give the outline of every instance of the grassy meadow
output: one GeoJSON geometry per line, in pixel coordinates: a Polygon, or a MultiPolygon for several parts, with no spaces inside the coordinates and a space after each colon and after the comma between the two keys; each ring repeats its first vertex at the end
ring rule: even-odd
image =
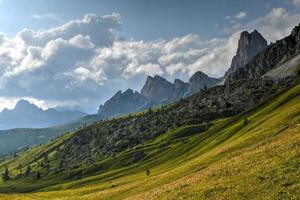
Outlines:
{"type": "MultiPolygon", "coordinates": [[[[93,166],[87,165],[73,171],[62,172],[60,174],[43,177],[35,182],[31,179],[12,180],[7,182],[0,181],[0,200],[84,200],[113,199],[237,199],[300,199],[300,84],[276,97],[271,101],[254,109],[230,118],[214,120],[207,131],[201,132],[201,125],[185,126],[162,135],[154,140],[100,161],[93,166]],[[133,164],[127,164],[128,160],[133,153],[143,150],[148,155],[138,162],[133,164]],[[77,173],[80,169],[81,176],[78,180],[66,181],[65,177],[72,173],[77,173]],[[99,166],[108,166],[103,168],[99,166]]],[[[65,138],[69,137],[72,132],[48,144],[31,149],[20,156],[1,163],[1,167],[8,164],[12,174],[16,174],[18,165],[24,165],[28,162],[37,162],[42,152],[51,150],[51,146],[58,145],[65,138]]]]}

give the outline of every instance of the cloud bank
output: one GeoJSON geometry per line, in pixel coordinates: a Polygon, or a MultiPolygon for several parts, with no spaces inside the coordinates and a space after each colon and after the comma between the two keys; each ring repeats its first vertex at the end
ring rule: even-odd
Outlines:
{"type": "MultiPolygon", "coordinates": [[[[194,73],[200,70],[211,76],[218,77],[222,76],[229,66],[232,58],[236,51],[240,30],[255,28],[262,32],[270,42],[287,35],[293,26],[300,21],[300,15],[288,13],[284,8],[275,8],[265,16],[248,23],[244,26],[228,27],[229,36],[224,38],[216,38],[209,40],[202,40],[199,35],[192,34],[167,40],[161,39],[150,41],[137,41],[133,39],[125,39],[118,36],[116,32],[122,28],[122,20],[120,14],[114,13],[110,15],[100,16],[89,14],[80,19],[70,21],[58,27],[36,31],[28,29],[21,30],[15,37],[9,38],[4,34],[0,32],[0,102],[7,106],[9,99],[14,100],[23,97],[39,102],[43,102],[43,106],[52,105],[87,105],[94,108],[116,91],[130,87],[138,90],[147,75],[162,75],[171,80],[175,78],[186,79],[194,73]]],[[[234,19],[241,19],[246,17],[246,13],[238,13],[234,19]]]]}

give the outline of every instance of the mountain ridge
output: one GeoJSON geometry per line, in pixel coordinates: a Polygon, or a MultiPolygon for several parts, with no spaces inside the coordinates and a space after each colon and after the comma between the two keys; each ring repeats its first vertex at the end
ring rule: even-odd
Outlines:
{"type": "MultiPolygon", "coordinates": [[[[294,28],[291,32],[291,34],[286,37],[271,44],[264,50],[252,58],[247,64],[240,68],[239,68],[232,73],[227,76],[225,82],[230,82],[243,79],[258,78],[277,67],[287,62],[291,59],[299,54],[300,50],[300,24],[294,28]]],[[[300,61],[294,64],[299,66],[300,61]]],[[[293,76],[299,72],[297,71],[292,74],[293,76]]],[[[274,78],[280,74],[275,74],[273,77],[274,78]]]]}
{"type": "Polygon", "coordinates": [[[77,119],[87,114],[77,111],[58,111],[52,108],[44,110],[26,100],[22,99],[18,101],[13,109],[4,109],[0,114],[0,129],[24,128],[44,128],[58,125],[66,123],[77,119]]]}
{"type": "Polygon", "coordinates": [[[190,78],[188,83],[185,82],[179,79],[175,79],[173,83],[170,82],[166,79],[158,75],[153,76],[148,76],[140,92],[135,91],[134,93],[132,89],[127,89],[123,94],[120,90],[108,100],[104,104],[99,106],[98,115],[104,118],[110,118],[115,116],[128,114],[132,112],[136,112],[144,110],[152,107],[169,103],[173,102],[179,99],[184,97],[189,96],[200,91],[205,88],[209,88],[217,84],[221,80],[217,78],[212,78],[206,75],[205,73],[198,71],[190,78]],[[129,98],[133,102],[129,103],[129,98]]]}

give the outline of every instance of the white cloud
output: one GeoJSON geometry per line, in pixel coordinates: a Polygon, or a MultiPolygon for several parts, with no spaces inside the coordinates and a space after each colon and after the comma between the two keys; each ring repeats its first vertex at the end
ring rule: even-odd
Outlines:
{"type": "Polygon", "coordinates": [[[251,30],[257,29],[270,43],[270,41],[274,42],[277,40],[289,35],[294,26],[298,25],[300,21],[300,14],[297,13],[289,12],[285,9],[281,7],[277,7],[279,8],[274,8],[268,13],[266,15],[253,20],[243,25],[239,23],[235,23],[230,26],[226,27],[223,28],[223,32],[229,34],[227,33],[231,34],[236,32],[240,32],[244,30],[253,31],[251,30]]]}
{"type": "Polygon", "coordinates": [[[300,14],[296,13],[291,13],[289,12],[285,9],[281,7],[277,7],[279,8],[274,8],[265,16],[252,21],[246,26],[247,28],[258,29],[268,40],[269,41],[273,41],[273,42],[286,36],[289,35],[294,26],[298,25],[300,21],[300,14]]]}
{"type": "Polygon", "coordinates": [[[121,28],[121,19],[119,13],[113,13],[112,15],[108,15],[100,17],[93,14],[89,14],[85,15],[82,19],[69,21],[61,26],[47,30],[43,30],[35,31],[27,29],[20,31],[16,36],[21,39],[25,44],[29,45],[44,46],[49,41],[59,38],[66,40],[68,40],[76,35],[88,35],[93,43],[99,46],[111,45],[116,38],[115,34],[111,31],[121,28]]]}
{"type": "Polygon", "coordinates": [[[33,18],[39,20],[51,20],[61,22],[63,21],[61,17],[60,18],[59,14],[53,13],[48,13],[44,14],[36,14],[32,15],[33,18]]]}
{"type": "Polygon", "coordinates": [[[247,12],[242,11],[232,16],[226,16],[225,19],[228,20],[232,20],[233,23],[235,19],[236,20],[241,20],[247,17],[247,12]]]}
{"type": "Polygon", "coordinates": [[[235,18],[239,20],[244,19],[247,15],[247,13],[242,11],[242,12],[239,13],[234,16],[235,18]]]}
{"type": "MultiPolygon", "coordinates": [[[[232,58],[236,51],[239,34],[245,29],[249,30],[258,29],[269,41],[278,39],[288,34],[291,30],[300,20],[300,15],[287,12],[284,8],[274,8],[270,13],[244,25],[237,23],[228,28],[229,37],[225,38],[216,38],[208,41],[202,40],[198,35],[192,34],[167,40],[161,39],[149,41],[141,41],[121,39],[115,34],[116,30],[120,29],[122,24],[120,15],[116,13],[101,17],[91,14],[86,15],[81,19],[73,20],[62,25],[48,30],[35,31],[27,29],[22,30],[14,38],[9,38],[0,33],[0,92],[3,105],[9,105],[5,99],[11,99],[23,97],[29,97],[43,103],[44,108],[50,105],[62,105],[68,103],[86,105],[96,108],[104,100],[118,90],[127,88],[140,89],[147,75],[161,75],[171,80],[175,78],[182,78],[186,79],[199,70],[204,72],[211,76],[218,77],[222,76],[229,66],[232,58]]],[[[241,18],[246,15],[237,15],[232,19],[241,18]]]]}

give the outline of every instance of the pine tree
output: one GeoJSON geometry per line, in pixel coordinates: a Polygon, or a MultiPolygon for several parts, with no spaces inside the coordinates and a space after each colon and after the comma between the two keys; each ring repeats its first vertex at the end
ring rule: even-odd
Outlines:
{"type": "Polygon", "coordinates": [[[26,170],[26,174],[25,172],[26,176],[30,175],[31,171],[31,169],[30,165],[29,165],[26,170]]]}
{"type": "Polygon", "coordinates": [[[36,178],[37,180],[41,179],[41,175],[39,171],[37,171],[35,179],[36,178]]]}
{"type": "Polygon", "coordinates": [[[8,181],[10,178],[9,171],[7,167],[6,166],[4,173],[3,172],[2,177],[3,181],[8,181]]]}
{"type": "Polygon", "coordinates": [[[248,120],[245,116],[243,120],[243,124],[245,127],[248,123],[248,120]]]}

